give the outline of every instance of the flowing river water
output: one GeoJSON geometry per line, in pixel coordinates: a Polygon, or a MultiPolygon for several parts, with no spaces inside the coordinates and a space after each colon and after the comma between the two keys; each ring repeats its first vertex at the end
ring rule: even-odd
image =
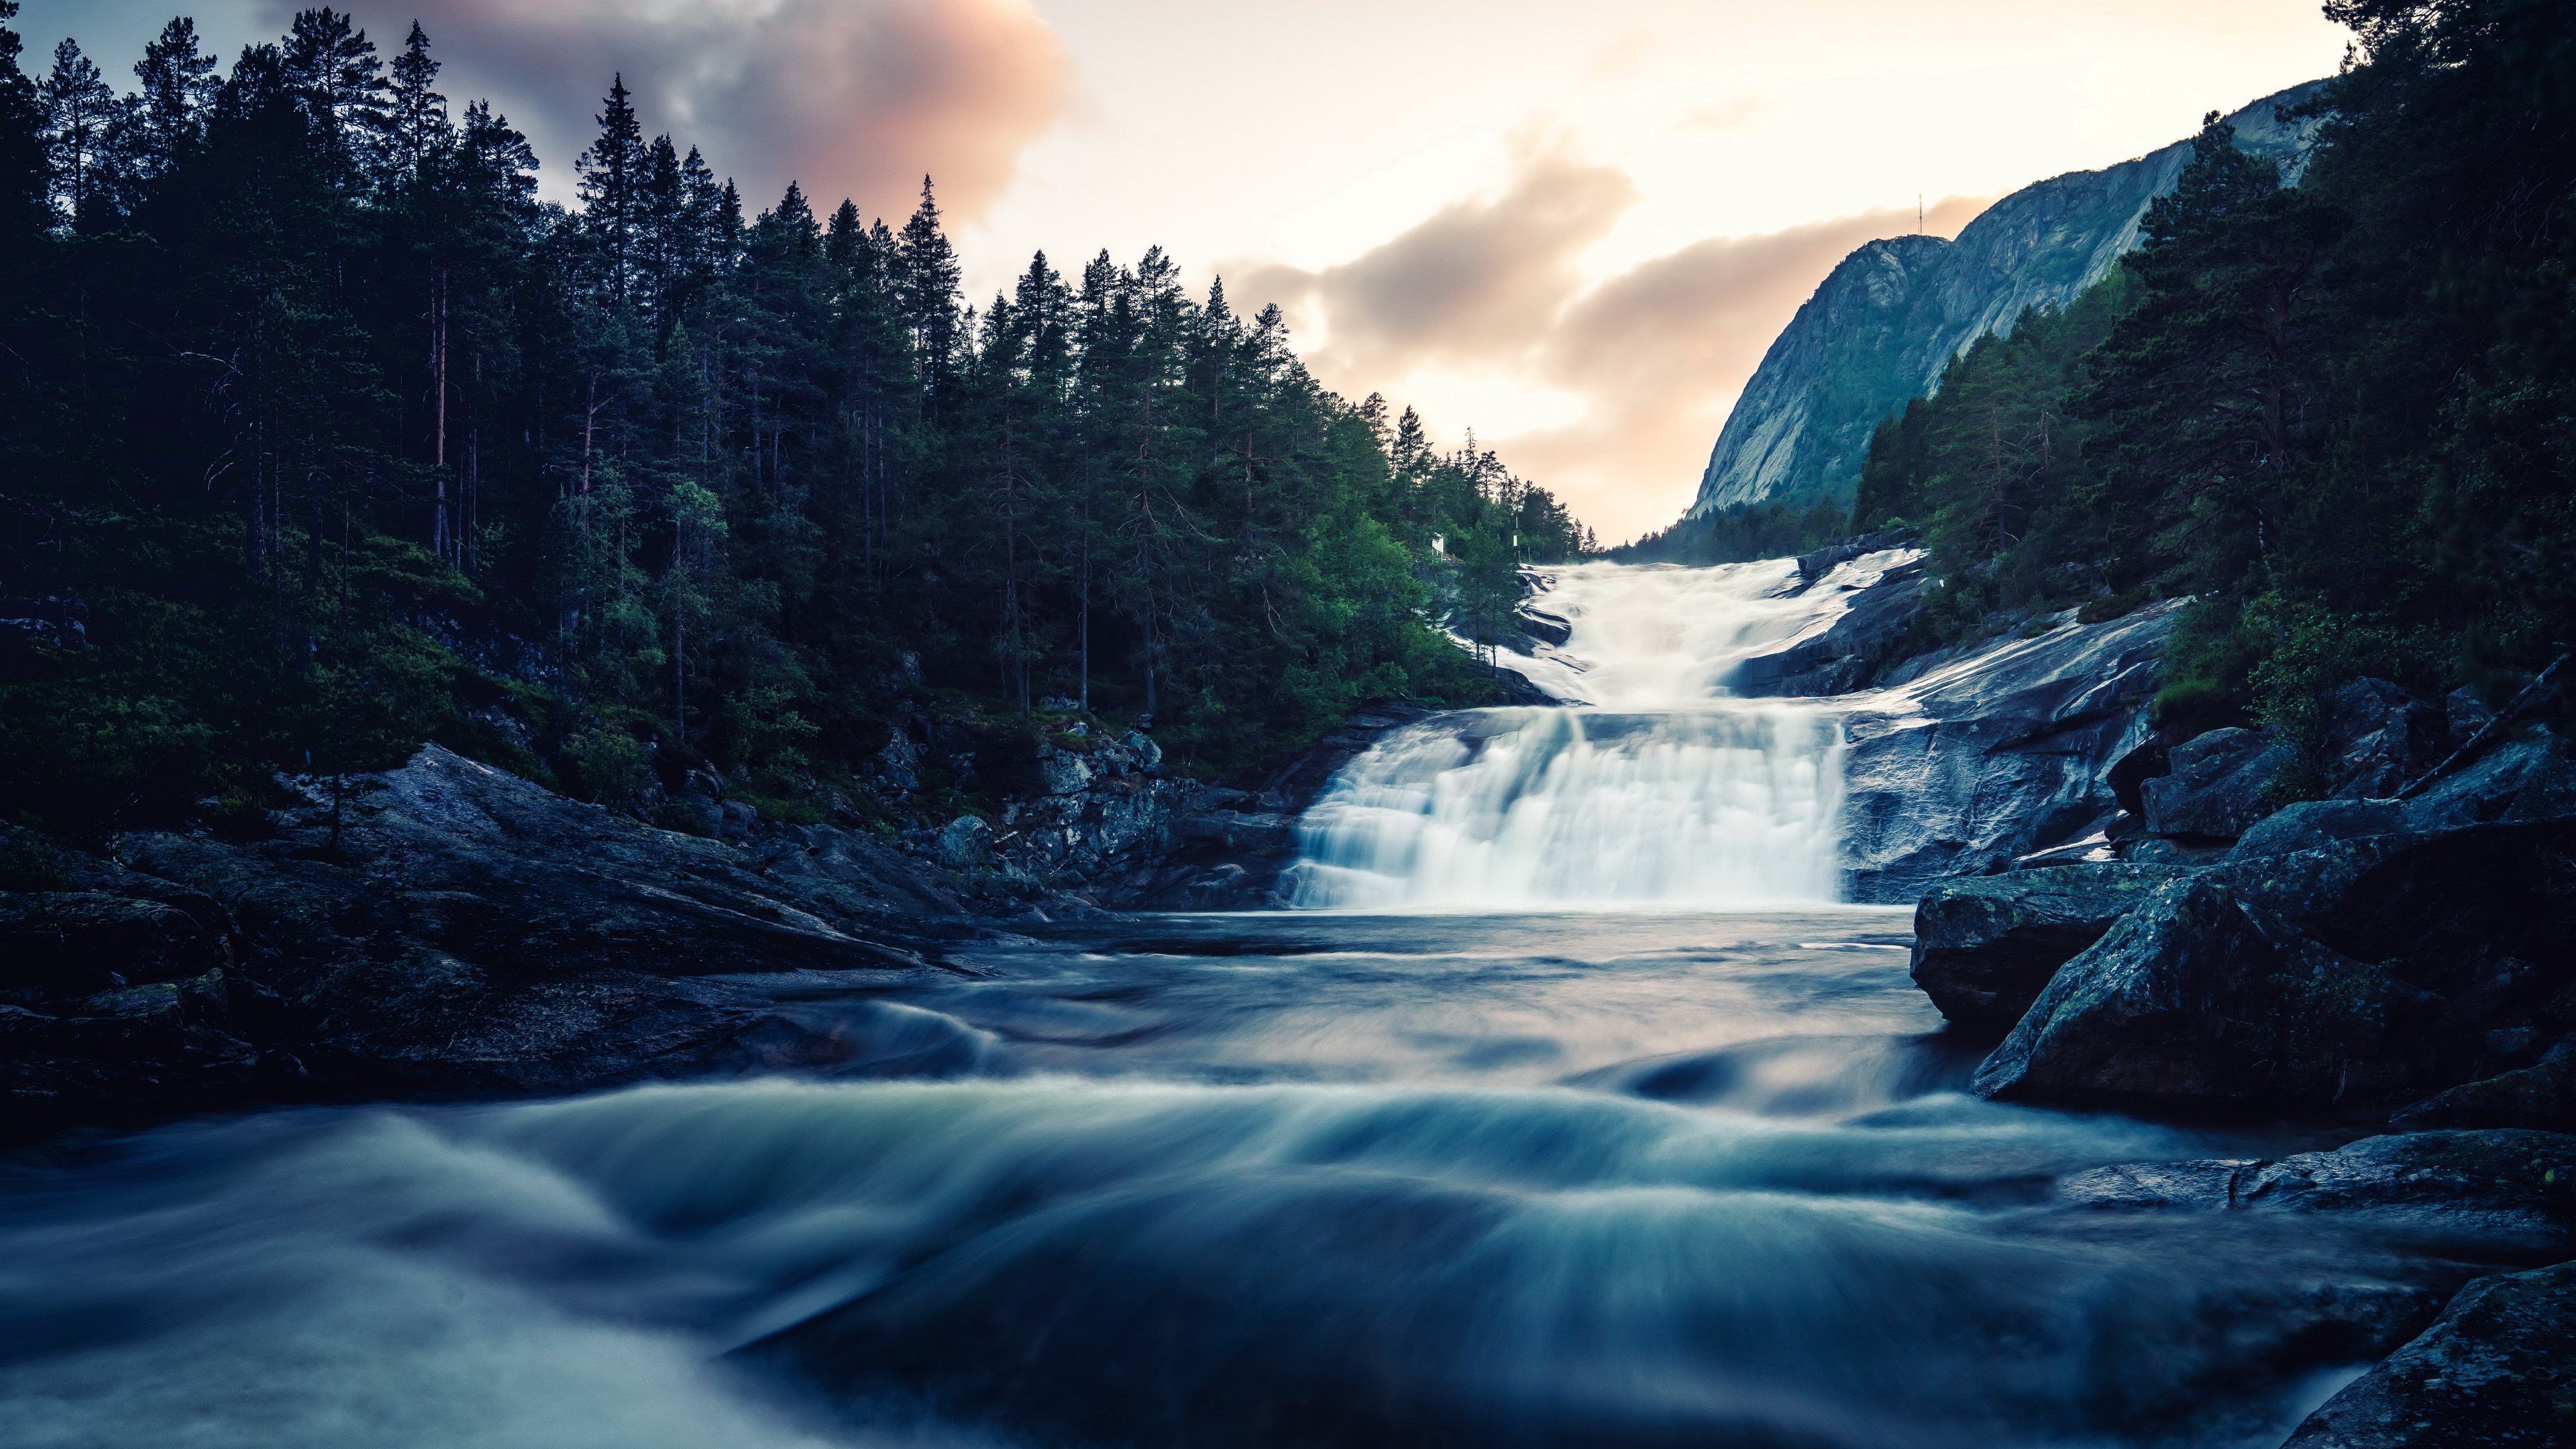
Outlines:
{"type": "Polygon", "coordinates": [[[2051,1204],[2052,1176],[2098,1165],[2334,1145],[2351,1132],[2242,1134],[1989,1105],[1958,1091],[1975,1059],[1906,980],[1907,912],[1832,904],[1835,729],[1818,713],[1718,699],[1730,658],[1815,625],[1758,565],[1735,571],[1573,570],[1555,589],[1576,631],[1550,662],[1601,696],[1587,711],[1506,711],[1396,738],[1348,772],[1308,830],[1313,911],[1107,922],[974,949],[972,971],[759,977],[780,1006],[868,1046],[843,1075],[678,1084],[506,1105],[281,1111],[67,1144],[0,1162],[0,1443],[16,1446],[1553,1445],[2270,1445],[2359,1365],[2357,1349],[2316,1326],[2319,1297],[2390,1292],[2456,1270],[2423,1245],[2278,1215],[2073,1213],[2051,1204]]]}

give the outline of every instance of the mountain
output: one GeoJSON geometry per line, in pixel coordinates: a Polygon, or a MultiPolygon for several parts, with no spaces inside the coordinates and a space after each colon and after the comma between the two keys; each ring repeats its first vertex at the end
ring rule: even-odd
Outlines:
{"type": "MultiPolygon", "coordinates": [[[[2187,139],[2118,166],[2052,177],[2007,196],[1970,223],[1953,242],[1922,234],[1868,242],[1841,261],[1771,346],[1725,423],[1688,516],[1699,517],[1765,502],[1804,507],[1829,494],[1848,494],[1876,424],[1911,397],[1934,389],[1948,360],[1989,331],[2007,331],[2031,306],[2061,305],[2097,281],[2134,245],[2149,202],[2172,187],[2192,153],[2187,139]]],[[[2298,166],[2316,123],[2284,123],[2274,112],[2310,98],[2325,82],[2316,80],[2259,100],[2230,117],[2240,149],[2298,166]]]]}

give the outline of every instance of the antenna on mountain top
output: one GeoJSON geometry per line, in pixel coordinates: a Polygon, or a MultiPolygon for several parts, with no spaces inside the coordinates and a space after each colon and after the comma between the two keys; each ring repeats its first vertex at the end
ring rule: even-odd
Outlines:
{"type": "Polygon", "coordinates": [[[1922,195],[1918,192],[1918,220],[1917,235],[1923,234],[1923,214],[1922,195]]]}

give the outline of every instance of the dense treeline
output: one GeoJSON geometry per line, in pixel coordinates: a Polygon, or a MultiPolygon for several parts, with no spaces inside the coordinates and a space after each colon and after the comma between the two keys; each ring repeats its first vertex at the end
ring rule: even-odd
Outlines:
{"type": "Polygon", "coordinates": [[[2168,668],[2164,710],[2213,724],[2249,714],[2313,746],[2326,693],[2362,672],[2392,677],[2429,692],[2470,685],[2493,693],[2541,668],[2576,640],[2576,250],[2576,13],[2555,0],[2333,0],[2327,12],[2359,35],[2353,61],[2316,106],[2320,139],[2297,184],[2237,148],[2213,115],[2176,190],[2153,205],[2140,248],[2113,279],[2059,314],[2026,318],[2010,337],[1984,339],[1875,436],[1855,505],[1860,528],[1902,518],[1928,527],[1944,588],[1933,623],[1949,639],[2079,604],[2099,618],[2151,597],[2197,595],[2168,668]]]}
{"type": "Polygon", "coordinates": [[[387,65],[347,15],[322,8],[221,70],[183,18],[161,32],[122,96],[70,41],[36,80],[0,28],[0,591],[11,626],[0,630],[0,812],[95,831],[166,816],[210,797],[252,810],[271,770],[372,768],[432,736],[599,797],[617,794],[655,751],[712,762],[781,795],[879,749],[898,698],[997,720],[1071,711],[1147,715],[1178,760],[1222,770],[1308,736],[1370,697],[1487,698],[1494,684],[1438,626],[1490,638],[1520,598],[1519,564],[1573,556],[1588,538],[1557,502],[1478,450],[1434,451],[1416,415],[1327,393],[1298,364],[1276,310],[1240,318],[1217,288],[1193,298],[1161,251],[1122,267],[1104,253],[1066,273],[1039,254],[1006,293],[969,307],[930,184],[899,231],[845,203],[823,216],[795,185],[757,216],[694,148],[644,134],[622,80],[608,89],[571,208],[538,202],[528,143],[485,103],[452,110],[418,24],[387,65]]]}
{"type": "Polygon", "coordinates": [[[1827,496],[1803,511],[1779,504],[1758,504],[1705,515],[1686,517],[1669,526],[1604,552],[1606,557],[1620,562],[1661,563],[1701,566],[1782,557],[1807,552],[1849,533],[1851,512],[1842,502],[1827,496]]]}

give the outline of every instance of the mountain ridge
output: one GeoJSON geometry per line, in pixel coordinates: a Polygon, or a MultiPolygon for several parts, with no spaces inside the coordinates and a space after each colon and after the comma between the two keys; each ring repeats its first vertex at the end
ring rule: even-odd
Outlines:
{"type": "MultiPolygon", "coordinates": [[[[1874,240],[1847,253],[1776,338],[1730,412],[1685,519],[1697,519],[1766,503],[1802,508],[1851,488],[1876,423],[1911,397],[1934,389],[1948,361],[1987,332],[2007,332],[2033,306],[2061,306],[2102,278],[2133,247],[2150,201],[2170,190],[2192,152],[2186,139],[2118,165],[2050,177],[2010,193],[1969,223],[1954,241],[1923,234],[1874,240]]],[[[2243,150],[2299,168],[2317,122],[2282,120],[2275,112],[2309,100],[2326,82],[2317,79],[2259,99],[2229,116],[2243,150]]]]}

